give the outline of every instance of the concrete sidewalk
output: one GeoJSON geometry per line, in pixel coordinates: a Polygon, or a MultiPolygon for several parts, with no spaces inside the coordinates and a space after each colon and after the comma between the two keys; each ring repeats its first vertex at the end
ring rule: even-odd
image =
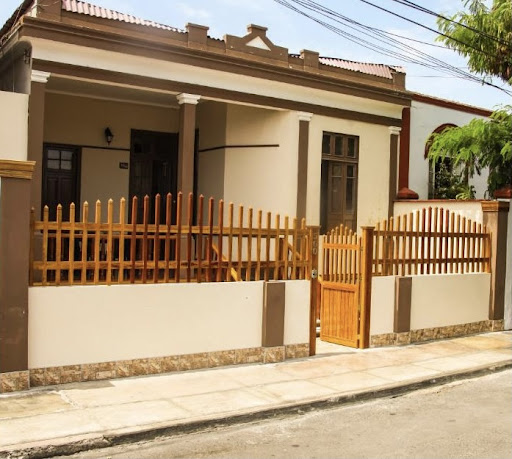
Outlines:
{"type": "Polygon", "coordinates": [[[35,389],[28,392],[0,395],[0,457],[42,457],[69,453],[177,432],[193,431],[207,426],[239,422],[307,409],[399,393],[431,385],[512,367],[512,332],[496,332],[472,336],[405,346],[360,350],[320,343],[318,356],[274,364],[257,364],[94,382],[79,383],[35,389]]]}

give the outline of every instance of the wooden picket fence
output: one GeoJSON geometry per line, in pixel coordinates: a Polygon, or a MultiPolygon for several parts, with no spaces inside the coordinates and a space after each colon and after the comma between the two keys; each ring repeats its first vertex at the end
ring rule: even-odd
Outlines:
{"type": "Polygon", "coordinates": [[[486,227],[460,215],[441,208],[428,208],[377,223],[374,234],[373,276],[432,274],[490,272],[490,262],[491,236],[486,227]]]}
{"type": "MultiPolygon", "coordinates": [[[[449,210],[429,207],[421,210],[377,223],[373,233],[373,247],[372,276],[432,274],[460,274],[482,272],[490,272],[491,236],[486,227],[449,210]]],[[[357,260],[356,252],[361,242],[359,237],[342,224],[323,237],[322,281],[356,283],[362,273],[357,260]]]]}
{"type": "Polygon", "coordinates": [[[119,202],[119,222],[114,221],[114,202],[109,200],[107,206],[107,220],[103,222],[101,201],[96,201],[94,222],[89,222],[89,207],[87,202],[83,203],[81,221],[75,221],[76,209],[72,203],[69,210],[69,219],[62,221],[62,206],[58,206],[55,221],[49,221],[49,207],[43,208],[43,221],[35,221],[32,209],[32,223],[30,285],[85,285],[137,283],[204,282],[311,279],[311,229],[306,227],[305,220],[299,221],[268,212],[264,216],[262,210],[245,209],[240,205],[237,209],[237,219],[235,223],[235,208],[231,202],[225,210],[222,199],[216,204],[212,197],[206,203],[203,196],[198,196],[196,213],[194,213],[194,196],[190,194],[187,201],[179,192],[174,205],[172,194],[167,194],[164,204],[158,194],[154,199],[154,215],[150,215],[150,200],[148,196],[143,199],[142,216],[137,217],[138,197],[133,197],[130,222],[126,223],[126,202],[124,198],[119,202]],[[214,208],[217,208],[217,217],[214,223],[214,208]]]}

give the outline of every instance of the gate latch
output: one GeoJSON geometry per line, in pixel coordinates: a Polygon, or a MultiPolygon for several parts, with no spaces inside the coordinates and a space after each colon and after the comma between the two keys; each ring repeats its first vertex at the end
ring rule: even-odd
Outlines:
{"type": "Polygon", "coordinates": [[[313,269],[311,272],[311,278],[313,279],[317,279],[318,277],[318,271],[317,269],[313,269]]]}

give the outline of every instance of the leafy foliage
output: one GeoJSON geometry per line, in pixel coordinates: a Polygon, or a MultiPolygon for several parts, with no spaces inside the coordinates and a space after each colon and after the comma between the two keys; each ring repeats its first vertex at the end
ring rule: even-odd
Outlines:
{"type": "Polygon", "coordinates": [[[506,106],[493,113],[489,119],[473,119],[469,124],[459,127],[450,127],[440,133],[432,134],[431,139],[431,144],[429,152],[429,160],[436,162],[445,158],[451,158],[454,167],[461,166],[467,177],[472,177],[475,173],[479,174],[484,167],[489,167],[488,192],[492,197],[493,192],[507,184],[512,184],[512,106],[506,106]]]}
{"type": "Polygon", "coordinates": [[[432,188],[429,198],[436,199],[459,199],[463,200],[474,199],[475,195],[475,190],[473,186],[469,186],[463,170],[458,172],[453,169],[451,160],[447,158],[443,159],[440,159],[433,165],[434,169],[432,188]]]}
{"type": "Polygon", "coordinates": [[[511,0],[493,0],[491,8],[487,6],[485,0],[467,0],[463,3],[469,10],[460,12],[446,19],[438,18],[438,29],[446,36],[439,36],[437,40],[443,42],[448,47],[455,50],[460,54],[468,58],[468,66],[471,71],[486,76],[495,76],[512,85],[512,4],[511,0]]]}

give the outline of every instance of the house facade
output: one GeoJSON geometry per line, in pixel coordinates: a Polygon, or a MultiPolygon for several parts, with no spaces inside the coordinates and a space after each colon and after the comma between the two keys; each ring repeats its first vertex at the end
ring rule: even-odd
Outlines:
{"type": "Polygon", "coordinates": [[[375,64],[361,64],[321,57],[315,52],[305,50],[297,56],[269,41],[265,28],[251,24],[245,37],[225,36],[223,40],[209,38],[206,27],[190,24],[183,31],[75,1],[55,1],[24,2],[17,23],[14,17],[1,29],[3,57],[0,67],[1,89],[28,94],[28,160],[36,162],[30,200],[39,216],[44,204],[53,209],[57,203],[63,204],[115,200],[125,197],[196,191],[194,192],[307,220],[308,224],[321,225],[324,230],[342,222],[352,227],[370,224],[390,215],[396,192],[399,135],[403,107],[410,107],[411,97],[405,90],[405,75],[401,69],[375,64]]]}

